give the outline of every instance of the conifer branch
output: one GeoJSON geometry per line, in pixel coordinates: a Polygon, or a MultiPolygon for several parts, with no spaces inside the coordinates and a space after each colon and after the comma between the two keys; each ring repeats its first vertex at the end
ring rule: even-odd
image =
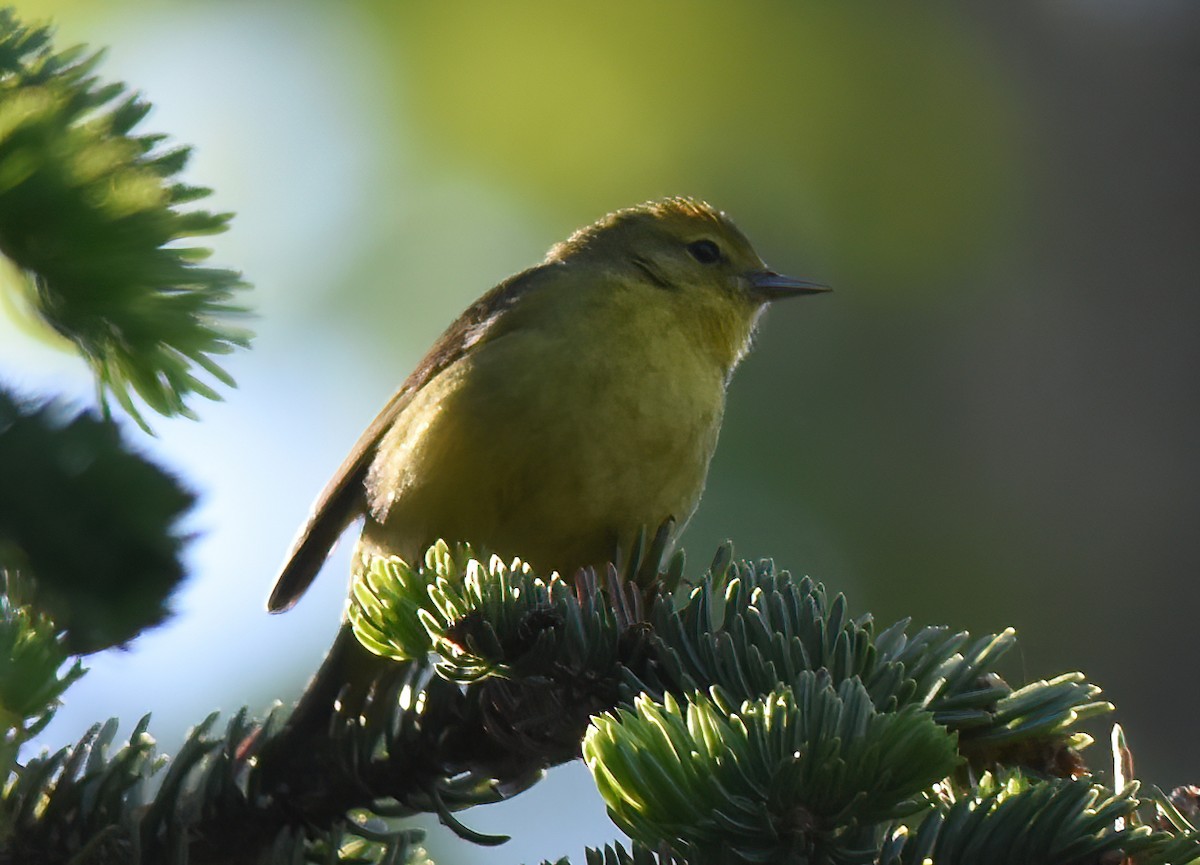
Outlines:
{"type": "Polygon", "coordinates": [[[22,26],[11,9],[0,9],[0,252],[28,276],[25,294],[30,307],[54,330],[74,343],[93,369],[103,406],[109,393],[142,427],[147,427],[131,396],[135,393],[151,409],[163,415],[195,416],[186,401],[193,394],[216,400],[219,392],[196,375],[200,370],[228,387],[234,382],[214,358],[249,344],[249,331],[232,323],[246,314],[233,298],[244,285],[236,272],[205,266],[210,250],[188,245],[193,238],[225,231],[230,215],[185,208],[208,196],[211,190],[187,185],[177,178],[189,159],[189,147],[163,148],[164,135],[133,133],[152,106],[119,83],[103,84],[94,73],[102,57],[81,47],[57,52],[51,47],[51,28],[22,26]]]}
{"type": "Polygon", "coordinates": [[[188,539],[178,527],[195,498],[172,476],[129,448],[116,424],[87,411],[72,413],[54,402],[26,405],[0,387],[0,531],[0,570],[21,575],[27,602],[55,622],[71,654],[86,654],[126,642],[169,616],[169,598],[185,577],[180,555],[188,539]]]}
{"type": "MultiPolygon", "coordinates": [[[[983,681],[993,708],[1017,694],[1006,713],[972,714],[1024,732],[1026,742],[1075,741],[1064,724],[1094,702],[1094,688],[1065,691],[1053,680],[1013,691],[985,666],[996,640],[947,639],[921,631],[910,642],[885,629],[887,652],[871,646],[868,618],[850,619],[844,598],[826,606],[820,586],[776,572],[768,563],[734,565],[725,548],[717,565],[676,605],[664,591],[670,579],[633,581],[646,563],[598,576],[584,571],[569,583],[437,545],[420,569],[389,560],[375,562],[356,591],[364,615],[427,589],[419,618],[439,662],[433,671],[408,664],[402,677],[379,686],[356,717],[340,717],[324,738],[279,755],[280,712],[260,724],[240,713],[222,736],[212,736],[215,717],[198,726],[168,769],[156,758],[143,721],[126,746],[107,756],[116,724],[95,728],[77,746],[19,768],[0,813],[12,814],[0,861],[64,861],[87,850],[119,851],[131,863],[400,861],[419,856],[417,836],[391,821],[420,811],[434,813],[477,843],[503,840],[474,834],[453,812],[515,795],[537,781],[546,766],[585,755],[615,820],[641,844],[588,852],[589,863],[844,862],[915,865],[931,855],[937,863],[1106,862],[1119,853],[1135,865],[1200,863],[1200,835],[1182,818],[1152,825],[1140,815],[1154,800],[1138,798],[1136,783],[1114,792],[1087,774],[1077,752],[1066,778],[1029,770],[1023,752],[993,752],[990,760],[1015,757],[1012,764],[978,783],[956,766],[966,759],[959,713],[933,707],[931,695],[967,694],[976,702],[983,681]],[[653,630],[651,611],[669,604],[676,623],[719,613],[728,627],[748,610],[793,597],[794,633],[819,635],[826,648],[850,643],[845,628],[861,628],[868,642],[833,652],[839,663],[797,670],[765,695],[736,699],[728,683],[746,683],[756,664],[779,664],[795,650],[779,639],[770,653],[721,629],[673,642],[653,630]],[[723,676],[680,698],[672,690],[631,694],[632,681],[662,680],[682,656],[723,676]],[[951,686],[963,664],[973,671],[963,688],[922,687],[924,672],[940,670],[951,686]],[[724,585],[721,603],[704,587],[724,585]],[[734,586],[721,572],[759,587],[734,586]],[[896,676],[896,662],[918,674],[896,676]],[[599,650],[581,651],[598,634],[599,650]]],[[[404,646],[408,637],[387,633],[387,614],[371,624],[384,646],[404,646]]]]}

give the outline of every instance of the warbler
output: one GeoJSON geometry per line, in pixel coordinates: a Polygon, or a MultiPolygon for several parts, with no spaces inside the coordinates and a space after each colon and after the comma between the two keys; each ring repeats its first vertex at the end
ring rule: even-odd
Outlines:
{"type": "MultiPolygon", "coordinates": [[[[360,438],[319,497],[283,567],[267,605],[273,613],[289,609],[310,585],[338,537],[356,518],[365,521],[353,560],[358,568],[372,556],[393,555],[415,563],[437,539],[466,542],[507,559],[519,557],[541,573],[573,574],[578,568],[606,563],[643,528],[651,532],[669,517],[682,529],[697,507],[718,438],[730,376],[747,351],[763,308],[774,300],[825,291],[825,285],[772,272],[728,216],[697,200],[679,197],[650,202],[611,213],[552,247],[543,262],[502,282],[475,302],[446,330],[360,438]]],[[[347,664],[330,659],[317,678],[337,679],[347,664]]],[[[343,629],[339,651],[365,653],[343,629]]]]}

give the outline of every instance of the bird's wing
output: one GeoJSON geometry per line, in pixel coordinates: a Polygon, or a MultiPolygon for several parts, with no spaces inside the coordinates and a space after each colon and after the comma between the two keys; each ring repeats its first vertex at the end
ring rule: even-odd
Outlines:
{"type": "Polygon", "coordinates": [[[409,403],[415,393],[436,375],[464,356],[473,346],[491,337],[498,329],[496,323],[517,297],[538,282],[538,276],[554,265],[543,264],[520,273],[502,282],[474,303],[440,337],[417,367],[364,432],[315,502],[309,518],[298,535],[278,576],[267,605],[270,612],[282,612],[291,608],[312,583],[329,553],[346,527],[363,513],[365,505],[365,482],[379,442],[409,403]]]}

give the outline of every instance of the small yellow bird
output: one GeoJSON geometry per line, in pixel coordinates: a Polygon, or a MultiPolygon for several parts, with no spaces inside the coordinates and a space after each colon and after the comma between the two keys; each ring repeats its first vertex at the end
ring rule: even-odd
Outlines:
{"type": "Polygon", "coordinates": [[[289,609],[312,582],[339,535],[355,518],[366,518],[355,561],[371,555],[395,555],[414,563],[439,538],[527,561],[539,572],[573,573],[579,567],[605,563],[643,527],[651,531],[669,516],[684,525],[697,506],[716,444],[730,375],[747,350],[763,306],[776,299],[828,290],[824,285],[771,272],[728,216],[697,200],[673,198],[616,211],[553,247],[543,262],[508,279],[480,298],[448,328],[362,436],[321,495],[286,561],[268,604],[273,613],[289,609]]]}
{"type": "MultiPolygon", "coordinates": [[[[747,350],[762,308],[776,299],[824,291],[826,286],[772,272],[727,215],[691,198],[672,198],[615,211],[553,247],[543,262],[504,281],[477,301],[453,323],[369,426],[318,499],[279,576],[268,605],[272,613],[289,609],[312,582],[339,535],[360,516],[365,522],[354,559],[390,554],[415,563],[438,538],[529,562],[537,572],[571,574],[581,567],[606,563],[644,528],[650,532],[669,517],[682,527],[696,509],[718,437],[730,375],[747,350]]],[[[343,627],[341,650],[363,653],[343,627]]],[[[347,668],[331,657],[318,680],[347,668]]]]}

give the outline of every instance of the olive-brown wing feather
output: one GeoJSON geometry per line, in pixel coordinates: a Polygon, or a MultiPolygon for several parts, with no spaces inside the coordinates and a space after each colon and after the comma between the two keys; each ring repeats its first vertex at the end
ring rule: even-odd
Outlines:
{"type": "Polygon", "coordinates": [[[553,265],[539,265],[507,279],[476,301],[448,328],[364,432],[316,501],[309,518],[295,540],[268,600],[268,610],[274,613],[289,610],[313,582],[328,555],[349,524],[362,515],[365,505],[365,482],[379,442],[407,406],[415,393],[436,375],[459,359],[472,347],[490,337],[503,313],[518,297],[538,281],[537,276],[553,265]]]}

